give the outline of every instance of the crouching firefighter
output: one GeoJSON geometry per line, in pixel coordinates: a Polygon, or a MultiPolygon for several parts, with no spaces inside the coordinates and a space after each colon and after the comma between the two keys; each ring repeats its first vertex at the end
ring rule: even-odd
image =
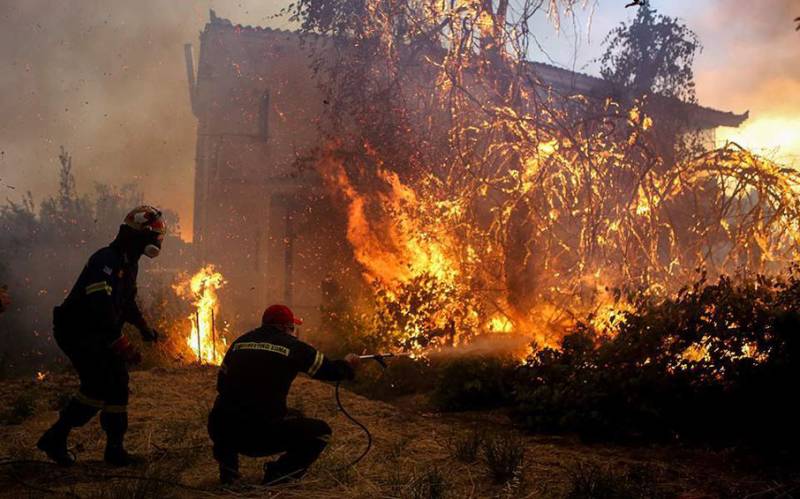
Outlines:
{"type": "Polygon", "coordinates": [[[141,355],[122,333],[122,325],[127,322],[137,327],[144,341],[155,341],[159,334],[149,327],[136,303],[138,262],[142,254],[152,258],[159,255],[167,227],[160,211],[150,206],[139,206],[127,215],[114,241],[92,255],[63,304],[54,308],[54,337],[58,345],[69,358],[80,379],[80,390],[61,411],[58,421],[39,438],[37,447],[56,463],[66,466],[73,464],[74,458],[67,448],[67,438],[71,429],[85,425],[99,410],[101,426],[108,438],[103,458],[107,463],[118,466],[134,464],[142,460],[126,452],[122,442],[128,426],[127,406],[129,393],[127,363],[135,364],[141,361],[141,355]]]}
{"type": "Polygon", "coordinates": [[[302,417],[297,411],[287,410],[287,396],[290,386],[298,373],[305,373],[315,379],[333,381],[352,379],[359,357],[350,353],[344,360],[330,360],[311,346],[299,340],[295,327],[302,323],[287,306],[273,305],[266,309],[262,318],[262,326],[239,337],[228,349],[219,372],[217,385],[218,395],[209,417],[208,427],[213,446],[213,454],[219,465],[220,479],[223,484],[233,484],[238,478],[238,456],[261,457],[284,453],[279,459],[264,466],[263,485],[273,485],[299,479],[325,448],[333,431],[323,420],[302,417]]]}

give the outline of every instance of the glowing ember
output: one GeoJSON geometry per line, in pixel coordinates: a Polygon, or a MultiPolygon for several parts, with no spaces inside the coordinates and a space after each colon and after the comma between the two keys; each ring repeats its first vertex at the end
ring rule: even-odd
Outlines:
{"type": "Polygon", "coordinates": [[[48,375],[49,374],[45,371],[46,372],[37,371],[36,376],[36,380],[40,382],[45,380],[48,375]]]}
{"type": "Polygon", "coordinates": [[[213,265],[209,264],[192,276],[173,286],[178,296],[190,298],[196,310],[189,317],[191,324],[191,330],[187,336],[186,343],[198,362],[203,363],[217,365],[221,364],[227,345],[224,336],[224,329],[217,319],[219,315],[219,306],[217,290],[224,286],[225,282],[221,273],[217,272],[213,265]]]}

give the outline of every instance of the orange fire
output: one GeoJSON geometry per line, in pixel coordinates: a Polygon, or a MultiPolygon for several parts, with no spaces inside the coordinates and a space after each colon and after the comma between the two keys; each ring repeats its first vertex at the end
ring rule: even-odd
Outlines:
{"type": "MultiPolygon", "coordinates": [[[[320,171],[329,188],[340,195],[347,206],[347,237],[361,266],[364,279],[374,289],[376,298],[376,322],[371,326],[387,340],[405,351],[418,354],[436,347],[461,344],[466,333],[479,330],[490,318],[481,311],[478,299],[463,282],[468,279],[468,267],[473,249],[462,245],[453,235],[451,229],[462,208],[458,203],[434,198],[402,182],[397,174],[379,162],[375,179],[383,187],[379,193],[361,189],[348,174],[340,160],[327,154],[319,165],[320,171]]],[[[508,326],[503,324],[503,332],[508,332],[508,326]]]]}
{"type": "Polygon", "coordinates": [[[219,320],[219,304],[217,291],[224,286],[226,282],[221,273],[215,270],[214,265],[208,264],[192,276],[185,279],[173,287],[179,296],[191,299],[195,310],[189,317],[191,325],[191,330],[186,338],[186,343],[197,361],[202,364],[220,365],[224,356],[227,345],[224,334],[225,329],[219,320]]]}

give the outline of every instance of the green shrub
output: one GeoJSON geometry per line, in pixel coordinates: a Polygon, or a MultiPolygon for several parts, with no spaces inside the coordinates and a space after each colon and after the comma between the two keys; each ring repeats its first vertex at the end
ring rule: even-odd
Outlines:
{"type": "Polygon", "coordinates": [[[702,278],[673,298],[665,300],[639,299],[613,337],[598,338],[597,332],[582,324],[564,338],[560,350],[544,348],[528,359],[516,378],[514,412],[518,422],[535,431],[575,431],[587,438],[615,438],[680,439],[716,443],[789,447],[800,440],[800,428],[792,414],[793,399],[786,381],[798,379],[800,368],[800,282],[794,269],[786,279],[761,277],[736,281],[724,277],[710,285],[702,278]]]}
{"type": "Polygon", "coordinates": [[[512,399],[512,381],[516,364],[514,360],[509,357],[494,355],[472,355],[444,360],[442,365],[437,374],[437,382],[434,390],[431,395],[431,403],[440,410],[449,411],[455,411],[496,408],[508,404],[512,399]]]}
{"type": "Polygon", "coordinates": [[[435,371],[437,367],[423,360],[418,360],[406,357],[398,357],[387,360],[389,367],[384,369],[377,362],[369,361],[361,368],[354,382],[348,385],[348,388],[356,392],[374,399],[387,400],[402,396],[428,392],[434,388],[436,380],[435,371]]]}

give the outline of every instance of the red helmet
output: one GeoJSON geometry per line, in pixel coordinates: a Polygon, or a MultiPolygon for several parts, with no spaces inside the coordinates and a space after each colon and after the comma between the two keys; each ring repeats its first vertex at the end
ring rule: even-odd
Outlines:
{"type": "Polygon", "coordinates": [[[137,232],[145,235],[148,241],[143,249],[143,253],[150,258],[154,258],[160,254],[161,246],[167,230],[166,223],[161,211],[151,206],[143,205],[133,209],[125,218],[124,224],[137,232]]]}
{"type": "Polygon", "coordinates": [[[289,324],[299,325],[303,324],[303,320],[295,316],[290,308],[284,305],[276,304],[267,308],[264,312],[262,318],[262,325],[267,325],[271,324],[280,325],[291,325],[289,324]]]}
{"type": "Polygon", "coordinates": [[[125,218],[124,223],[130,227],[138,231],[151,231],[165,236],[167,230],[166,223],[161,211],[151,206],[143,205],[133,209],[125,218]]]}

